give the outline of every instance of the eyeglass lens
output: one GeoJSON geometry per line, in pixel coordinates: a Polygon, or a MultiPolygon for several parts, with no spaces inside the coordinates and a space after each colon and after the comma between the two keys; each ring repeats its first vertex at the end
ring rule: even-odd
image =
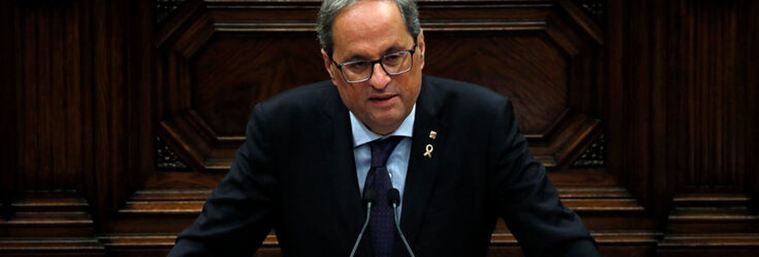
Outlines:
{"type": "Polygon", "coordinates": [[[383,56],[379,61],[371,62],[373,61],[359,61],[346,63],[341,66],[346,79],[349,82],[359,82],[369,80],[372,75],[374,68],[374,63],[379,62],[385,72],[389,75],[398,75],[406,72],[410,70],[412,65],[411,51],[403,51],[394,53],[383,56]]]}

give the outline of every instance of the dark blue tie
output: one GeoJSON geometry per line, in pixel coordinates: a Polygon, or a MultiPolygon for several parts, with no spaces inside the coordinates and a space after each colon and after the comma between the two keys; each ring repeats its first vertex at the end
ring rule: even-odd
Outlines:
{"type": "Polygon", "coordinates": [[[376,204],[371,208],[370,230],[371,241],[374,249],[375,257],[390,257],[392,253],[394,238],[394,230],[393,209],[388,203],[387,195],[392,186],[386,165],[388,158],[402,137],[392,137],[384,139],[377,140],[370,143],[372,155],[371,165],[365,185],[365,187],[373,189],[376,194],[376,204]]]}

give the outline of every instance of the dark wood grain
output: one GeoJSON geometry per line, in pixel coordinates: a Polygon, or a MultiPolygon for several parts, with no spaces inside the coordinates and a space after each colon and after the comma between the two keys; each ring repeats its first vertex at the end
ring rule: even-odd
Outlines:
{"type": "Polygon", "coordinates": [[[78,192],[58,190],[59,191],[37,191],[21,195],[13,204],[16,212],[13,218],[8,220],[0,219],[0,255],[5,256],[104,256],[105,248],[95,237],[95,224],[89,212],[89,207],[86,200],[82,198],[78,192]]]}
{"type": "Polygon", "coordinates": [[[697,187],[704,185],[715,187],[727,187],[740,186],[738,181],[743,181],[745,141],[735,139],[746,138],[737,117],[746,111],[745,85],[737,80],[735,63],[737,43],[737,2],[720,2],[709,1],[699,4],[689,2],[683,2],[681,22],[686,29],[679,39],[681,48],[676,55],[684,65],[677,75],[682,86],[678,88],[679,94],[672,96],[671,100],[676,100],[682,111],[673,115],[683,117],[685,130],[681,132],[684,147],[690,148],[692,154],[682,157],[685,164],[681,174],[683,185],[697,187]]]}
{"type": "Polygon", "coordinates": [[[215,137],[243,137],[245,125],[254,105],[282,91],[312,82],[328,79],[319,50],[318,44],[314,44],[314,35],[310,33],[281,33],[261,32],[242,37],[236,33],[224,33],[217,36],[198,52],[192,65],[194,86],[192,92],[193,108],[202,119],[206,121],[215,137]]]}
{"type": "Polygon", "coordinates": [[[55,7],[46,7],[21,5],[16,9],[14,22],[16,30],[12,38],[16,39],[13,51],[18,53],[18,71],[15,75],[19,82],[16,86],[20,110],[24,110],[18,117],[19,131],[17,147],[20,161],[19,168],[24,171],[19,173],[21,182],[19,187],[29,189],[38,189],[60,187],[75,189],[81,177],[81,162],[71,156],[79,151],[79,143],[70,143],[64,142],[69,136],[77,136],[69,124],[76,122],[80,118],[67,116],[68,111],[77,113],[81,111],[76,98],[71,99],[66,96],[80,93],[78,89],[79,81],[69,75],[76,73],[78,67],[68,64],[78,58],[66,49],[77,49],[75,35],[68,25],[72,24],[71,5],[63,4],[55,7]]]}
{"type": "Polygon", "coordinates": [[[659,256],[684,256],[687,252],[693,256],[749,256],[759,250],[759,240],[756,240],[759,229],[759,215],[747,209],[750,199],[744,195],[738,194],[693,193],[679,195],[673,199],[674,208],[669,217],[666,234],[659,245],[659,256]]]}
{"type": "Polygon", "coordinates": [[[12,214],[11,203],[17,190],[18,150],[18,124],[16,123],[19,110],[17,103],[18,74],[20,74],[20,67],[16,65],[18,56],[16,51],[16,46],[19,42],[19,38],[16,37],[15,16],[17,6],[15,2],[8,1],[0,3],[0,35],[15,35],[6,40],[0,40],[0,59],[5,61],[0,63],[0,77],[5,78],[0,87],[0,114],[4,120],[8,121],[11,125],[0,126],[0,137],[6,142],[0,145],[0,168],[5,172],[0,172],[0,217],[9,218],[12,214]]]}
{"type": "Polygon", "coordinates": [[[92,72],[88,75],[92,75],[92,107],[93,113],[92,126],[93,166],[90,175],[92,188],[88,191],[97,208],[99,217],[105,217],[122,205],[134,188],[138,187],[151,172],[151,151],[153,130],[143,127],[151,124],[150,104],[151,76],[149,63],[153,61],[151,53],[151,23],[146,21],[150,17],[150,1],[133,1],[131,2],[95,2],[83,15],[91,15],[93,25],[90,29],[93,36],[90,44],[92,72]]]}
{"type": "MultiPolygon", "coordinates": [[[[188,0],[158,24],[154,19],[155,0],[80,1],[1,1],[0,6],[0,43],[0,108],[5,126],[0,126],[0,194],[6,218],[0,221],[0,256],[164,256],[173,244],[175,234],[193,221],[209,191],[222,179],[238,145],[244,140],[243,130],[253,105],[289,88],[327,78],[322,66],[313,29],[319,1],[216,1],[188,0]],[[192,169],[184,171],[158,171],[154,166],[154,140],[158,134],[192,169]]],[[[565,205],[577,211],[596,238],[604,256],[754,256],[759,251],[756,203],[759,196],[759,173],[751,171],[759,158],[759,65],[759,39],[759,2],[746,0],[709,1],[607,1],[606,24],[595,24],[574,0],[519,0],[473,1],[422,0],[418,3],[428,45],[425,70],[430,74],[477,83],[513,98],[521,127],[531,145],[530,151],[550,168],[549,177],[557,187],[565,205]],[[602,132],[608,141],[608,166],[591,169],[565,168],[602,132]]],[[[521,255],[518,244],[501,223],[492,239],[491,256],[521,255]]],[[[257,256],[281,256],[275,236],[269,236],[257,256]]]]}
{"type": "Polygon", "coordinates": [[[92,5],[92,15],[96,21],[93,25],[93,73],[93,92],[94,100],[93,105],[94,113],[93,125],[94,161],[93,172],[95,191],[99,194],[94,203],[98,207],[99,215],[104,215],[107,210],[114,208],[114,194],[119,191],[123,184],[115,184],[116,175],[123,172],[126,167],[118,160],[123,153],[122,147],[124,140],[118,136],[123,135],[123,121],[120,117],[120,112],[123,107],[123,96],[115,93],[123,89],[124,78],[121,74],[119,58],[112,55],[110,51],[118,51],[113,47],[119,47],[113,42],[118,40],[123,30],[113,25],[114,15],[124,15],[116,13],[108,6],[116,2],[99,2],[92,5]],[[100,191],[97,187],[111,187],[111,190],[100,191]],[[108,128],[113,126],[113,130],[108,128]],[[118,134],[114,132],[122,132],[118,134]]]}
{"type": "MultiPolygon", "coordinates": [[[[755,165],[755,160],[759,159],[759,135],[756,131],[759,126],[759,101],[755,100],[759,98],[759,67],[759,16],[754,14],[759,13],[759,4],[752,2],[747,7],[743,7],[739,20],[747,21],[744,24],[746,38],[745,41],[745,54],[739,54],[739,56],[744,56],[746,64],[744,72],[746,89],[746,96],[748,99],[748,104],[745,118],[747,123],[745,128],[748,136],[747,141],[746,156],[747,164],[752,166],[746,167],[749,169],[755,165]]],[[[747,173],[747,187],[751,195],[755,199],[759,199],[759,172],[753,172],[747,173]]],[[[759,201],[754,201],[754,207],[759,206],[759,201]]]]}
{"type": "Polygon", "coordinates": [[[609,42],[609,113],[604,115],[609,119],[610,169],[645,206],[650,209],[666,232],[659,253],[664,256],[722,256],[726,254],[741,256],[757,251],[751,242],[744,240],[756,234],[758,228],[750,198],[735,202],[726,193],[739,196],[755,192],[750,167],[754,165],[756,152],[752,142],[755,138],[752,131],[757,121],[755,99],[756,82],[751,80],[754,67],[748,56],[752,48],[748,44],[757,31],[746,10],[756,10],[756,4],[750,1],[642,1],[627,3],[610,1],[609,42]],[[692,198],[693,194],[705,194],[700,198],[692,198]]]}
{"type": "MultiPolygon", "coordinates": [[[[34,76],[33,72],[37,70],[34,62],[36,50],[34,44],[37,38],[35,25],[33,16],[29,14],[25,15],[23,10],[18,10],[16,23],[20,29],[26,33],[19,32],[18,36],[23,39],[18,46],[21,57],[18,64],[23,67],[19,77],[23,91],[19,93],[23,96],[19,100],[20,108],[26,110],[24,114],[19,116],[19,122],[25,127],[35,128],[39,127],[36,117],[38,112],[35,107],[37,82],[33,80],[34,76]]],[[[20,160],[19,169],[24,176],[21,180],[21,185],[25,186],[37,176],[38,170],[36,165],[38,152],[36,136],[31,133],[19,134],[19,146],[20,160]]]]}
{"type": "Polygon", "coordinates": [[[648,90],[650,90],[650,76],[646,75],[650,67],[648,41],[650,27],[648,13],[643,11],[648,3],[643,1],[632,4],[610,1],[610,12],[609,41],[609,117],[609,171],[616,175],[622,180],[630,183],[629,188],[636,196],[640,197],[644,204],[648,205],[650,200],[648,193],[650,164],[648,151],[651,147],[650,142],[647,138],[649,130],[646,123],[649,117],[651,105],[648,90]]]}
{"type": "MultiPolygon", "coordinates": [[[[80,70],[75,72],[81,80],[80,96],[81,116],[81,136],[74,136],[75,140],[80,141],[82,145],[81,161],[82,171],[85,175],[81,183],[84,189],[82,191],[89,203],[95,205],[96,199],[101,196],[96,189],[97,185],[95,173],[95,140],[94,136],[95,132],[95,125],[94,116],[97,111],[94,107],[94,90],[92,89],[95,79],[93,73],[95,64],[94,55],[94,42],[92,39],[94,15],[92,15],[93,7],[90,3],[76,3],[77,7],[74,11],[76,24],[71,24],[78,33],[79,37],[78,43],[75,41],[79,47],[79,56],[80,70]]],[[[95,209],[93,213],[104,213],[95,209]]]]}
{"type": "Polygon", "coordinates": [[[2,8],[10,30],[3,32],[11,39],[2,54],[14,54],[2,59],[13,63],[13,69],[2,69],[13,73],[9,80],[12,86],[5,87],[3,97],[13,97],[4,102],[3,109],[13,111],[8,132],[4,142],[10,142],[7,158],[11,158],[8,177],[3,177],[3,183],[14,183],[2,189],[17,191],[48,189],[77,189],[98,207],[108,205],[102,213],[114,210],[126,197],[128,188],[139,186],[150,171],[150,138],[153,130],[142,127],[150,124],[150,104],[151,100],[149,96],[152,46],[150,14],[136,9],[152,6],[149,1],[141,1],[142,7],[122,2],[95,5],[85,1],[64,1],[55,3],[27,2],[17,5],[9,3],[2,8]],[[141,15],[131,16],[121,10],[130,10],[141,15]],[[124,173],[125,170],[137,170],[137,175],[124,173]],[[140,20],[130,25],[126,17],[140,20]],[[122,178],[132,183],[117,182],[122,178]]]}
{"type": "Polygon", "coordinates": [[[514,104],[522,131],[528,134],[540,134],[556,120],[567,107],[568,98],[569,64],[570,60],[552,40],[538,30],[529,32],[485,33],[454,33],[426,32],[425,39],[428,46],[425,71],[429,74],[465,81],[485,86],[510,97],[514,104]]]}
{"type": "MultiPolygon", "coordinates": [[[[244,127],[251,108],[258,102],[290,88],[326,78],[313,36],[314,5],[304,3],[300,8],[290,8],[292,3],[266,2],[236,2],[232,4],[221,1],[209,3],[191,2],[160,28],[158,37],[160,64],[157,71],[160,99],[167,99],[158,110],[163,118],[161,132],[168,144],[178,148],[177,152],[196,170],[225,172],[234,156],[234,151],[244,138],[244,127]]],[[[438,6],[439,1],[422,4],[423,17],[432,16],[424,20],[430,50],[426,56],[428,73],[481,84],[514,99],[520,125],[529,141],[552,146],[531,149],[547,166],[556,167],[570,163],[599,131],[592,122],[575,122],[574,117],[596,117],[597,108],[587,100],[600,98],[596,93],[599,62],[597,45],[602,43],[600,31],[573,4],[564,2],[560,5],[540,2],[501,5],[497,3],[438,6]],[[450,16],[436,17],[434,10],[450,16]]]]}

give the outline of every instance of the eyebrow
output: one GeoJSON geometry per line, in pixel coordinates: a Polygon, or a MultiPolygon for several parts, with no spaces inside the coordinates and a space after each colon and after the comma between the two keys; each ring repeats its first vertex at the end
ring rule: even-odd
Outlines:
{"type": "MultiPolygon", "coordinates": [[[[352,54],[354,55],[348,56],[350,57],[341,63],[343,63],[357,61],[365,61],[372,60],[365,55],[361,54],[352,54]]],[[[405,48],[395,45],[388,48],[383,52],[382,56],[400,51],[407,50],[405,48]]]]}

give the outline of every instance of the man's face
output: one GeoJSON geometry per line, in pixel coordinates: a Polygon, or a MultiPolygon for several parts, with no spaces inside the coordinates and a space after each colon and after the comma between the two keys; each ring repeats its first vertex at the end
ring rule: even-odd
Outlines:
{"type": "MultiPolygon", "coordinates": [[[[374,64],[372,76],[368,81],[357,83],[347,83],[344,78],[342,72],[330,59],[326,52],[322,50],[325,66],[338,90],[343,103],[368,127],[374,132],[383,135],[388,134],[397,129],[411,110],[419,95],[421,84],[421,72],[424,62],[423,56],[425,47],[422,33],[418,37],[416,51],[413,55],[413,66],[409,72],[393,76],[389,76],[379,64],[374,64]]],[[[412,49],[415,41],[407,30],[399,10],[394,1],[370,0],[358,2],[342,11],[335,17],[332,28],[333,34],[333,60],[338,63],[360,60],[376,60],[387,54],[412,49]]]]}

